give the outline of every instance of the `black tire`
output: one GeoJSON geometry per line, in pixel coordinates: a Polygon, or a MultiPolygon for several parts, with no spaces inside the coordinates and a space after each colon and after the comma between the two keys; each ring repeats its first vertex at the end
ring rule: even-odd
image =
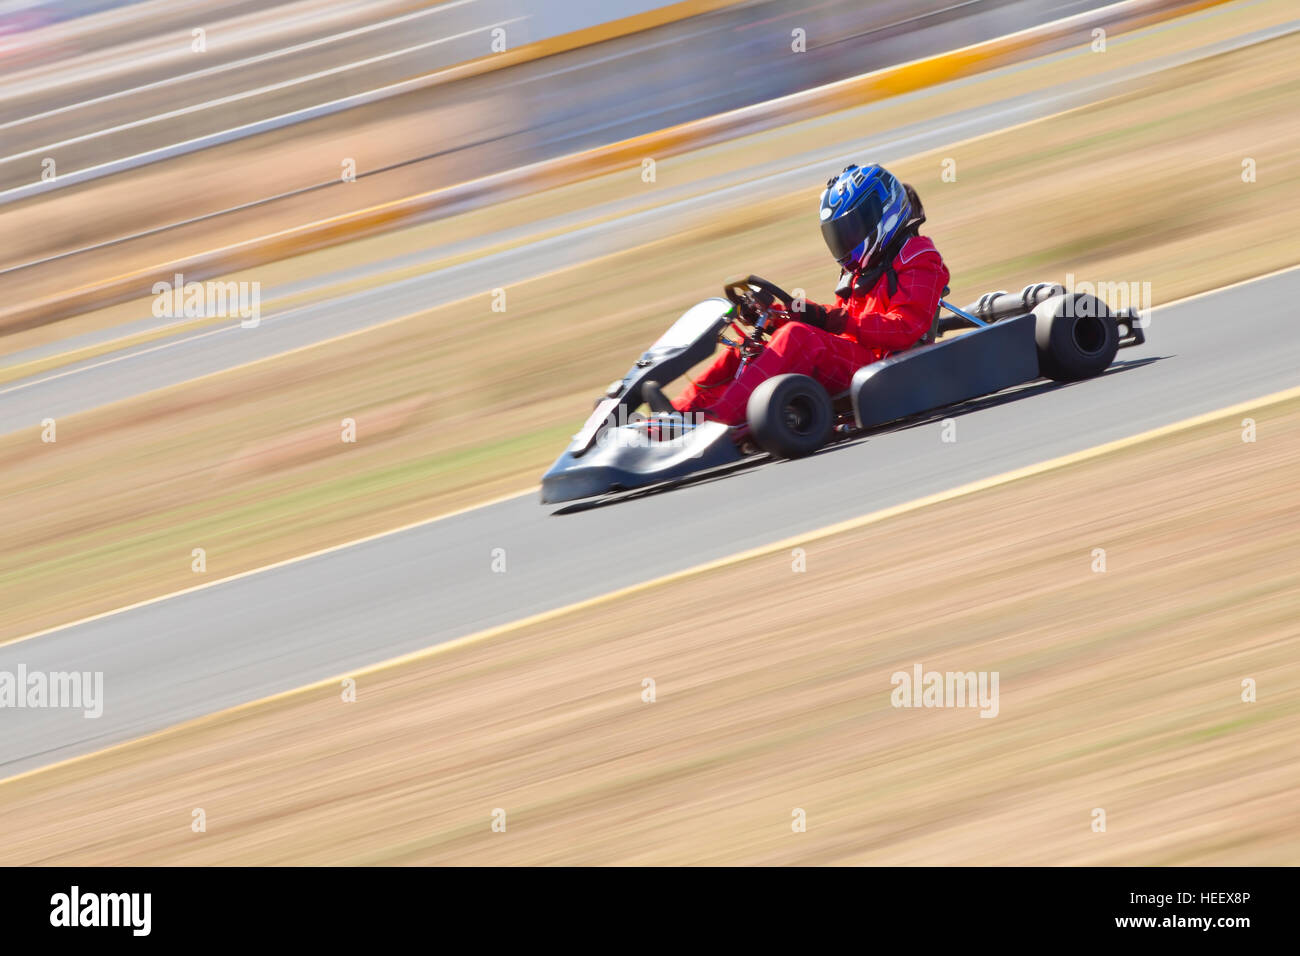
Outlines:
{"type": "Polygon", "coordinates": [[[747,418],[753,439],[764,450],[779,457],[796,458],[811,454],[821,448],[830,436],[833,424],[833,411],[831,399],[823,386],[806,375],[786,374],[770,378],[761,383],[750,396],[747,407],[747,418]]]}
{"type": "Polygon", "coordinates": [[[1058,381],[1076,381],[1098,375],[1111,365],[1118,351],[1119,337],[1114,318],[1104,302],[1088,294],[1055,295],[1034,308],[1040,372],[1043,376],[1058,381]]]}

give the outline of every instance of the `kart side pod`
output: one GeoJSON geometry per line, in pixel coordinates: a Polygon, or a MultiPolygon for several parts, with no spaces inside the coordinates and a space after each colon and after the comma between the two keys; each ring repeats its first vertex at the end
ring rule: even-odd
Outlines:
{"type": "Polygon", "coordinates": [[[869,428],[996,392],[1044,376],[1061,382],[1097,376],[1113,362],[1120,341],[1115,318],[1102,300],[1082,293],[1054,294],[1023,314],[1008,317],[930,345],[915,347],[859,369],[851,382],[851,400],[858,427],[869,428]]]}

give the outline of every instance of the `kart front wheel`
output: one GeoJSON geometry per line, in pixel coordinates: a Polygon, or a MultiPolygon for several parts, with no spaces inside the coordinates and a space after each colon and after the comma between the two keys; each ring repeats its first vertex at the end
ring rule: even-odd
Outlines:
{"type": "Polygon", "coordinates": [[[761,383],[750,396],[747,407],[747,418],[753,440],[764,450],[775,456],[794,458],[810,455],[822,447],[830,435],[834,418],[831,400],[823,385],[806,375],[786,374],[770,378],[761,383]]]}

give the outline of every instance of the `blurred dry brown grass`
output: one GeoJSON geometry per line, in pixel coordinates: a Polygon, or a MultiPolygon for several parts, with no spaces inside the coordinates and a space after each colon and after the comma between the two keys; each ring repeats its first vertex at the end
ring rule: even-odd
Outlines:
{"type": "Polygon", "coordinates": [[[7,836],[0,849],[2,864],[1294,864],[1300,849],[1295,741],[1300,725],[1300,550],[1292,519],[1300,507],[1300,400],[1253,411],[1259,440],[1245,444],[1235,416],[806,544],[807,572],[796,574],[784,550],[573,612],[543,624],[361,676],[355,705],[329,685],[212,718],[0,785],[7,836]],[[983,720],[974,709],[893,709],[891,675],[918,662],[928,670],[1000,672],[999,716],[983,720]],[[190,831],[192,809],[206,811],[207,833],[190,831]],[[807,812],[807,833],[791,832],[793,809],[807,812]],[[1258,702],[1241,701],[1243,679],[1257,682],[1258,702]],[[490,831],[495,808],[506,810],[507,832],[490,831]],[[1106,833],[1092,832],[1093,809],[1106,810],[1106,833]],[[1107,549],[1107,571],[1092,571],[1096,547],[1107,549]],[[643,678],[655,680],[656,702],[642,702],[643,678]]]}
{"type": "MultiPolygon", "coordinates": [[[[59,421],[58,443],[41,444],[37,428],[0,438],[0,466],[7,477],[0,506],[1,640],[194,584],[190,550],[207,548],[211,579],[529,487],[552,460],[597,393],[682,309],[715,291],[724,276],[750,270],[824,299],[834,278],[811,218],[811,190],[705,224],[647,246],[509,287],[507,314],[492,313],[488,296],[450,305],[378,330],[59,421]],[[243,450],[306,434],[321,436],[319,447],[269,469],[232,473],[229,465],[243,450]],[[367,418],[398,402],[428,402],[382,438],[367,427],[367,418]],[[358,419],[359,442],[342,447],[333,429],[347,416],[358,419]]],[[[1162,75],[1131,95],[906,161],[895,168],[923,192],[933,234],[953,271],[954,299],[1074,272],[1083,280],[1150,281],[1157,303],[1295,263],[1293,211],[1300,196],[1300,126],[1278,122],[1300,91],[1300,38],[1287,38],[1162,75]],[[1259,182],[1240,181],[1242,156],[1258,161],[1259,182]],[[957,182],[939,183],[940,161],[957,159],[957,182]]],[[[659,176],[676,176],[669,161],[659,176]]]]}

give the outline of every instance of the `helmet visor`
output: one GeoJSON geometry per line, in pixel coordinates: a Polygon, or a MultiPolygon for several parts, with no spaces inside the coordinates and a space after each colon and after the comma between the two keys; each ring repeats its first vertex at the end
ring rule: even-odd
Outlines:
{"type": "Polygon", "coordinates": [[[847,263],[852,253],[869,235],[873,235],[881,219],[881,204],[878,196],[871,194],[866,196],[851,209],[836,217],[821,223],[823,237],[833,257],[842,265],[847,263]]]}

